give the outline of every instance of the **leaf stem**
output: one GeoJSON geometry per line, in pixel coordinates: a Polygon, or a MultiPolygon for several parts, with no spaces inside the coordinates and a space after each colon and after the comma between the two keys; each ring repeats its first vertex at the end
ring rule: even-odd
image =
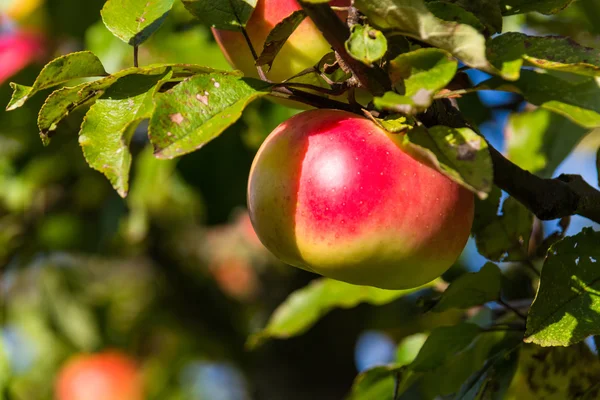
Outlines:
{"type": "Polygon", "coordinates": [[[139,67],[139,47],[138,45],[134,45],[133,48],[133,64],[135,68],[139,67]]]}

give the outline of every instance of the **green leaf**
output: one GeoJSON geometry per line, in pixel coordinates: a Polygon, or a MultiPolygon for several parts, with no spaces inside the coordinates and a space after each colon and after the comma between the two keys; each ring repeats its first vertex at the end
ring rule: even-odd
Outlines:
{"type": "Polygon", "coordinates": [[[399,344],[396,353],[396,360],[397,364],[402,365],[407,365],[413,362],[416,357],[427,339],[427,335],[422,333],[418,333],[404,338],[399,344]]]}
{"type": "Polygon", "coordinates": [[[386,92],[382,97],[374,97],[373,102],[376,108],[380,110],[385,110],[407,115],[415,115],[426,110],[431,105],[433,97],[433,93],[425,89],[422,89],[413,96],[409,96],[401,95],[395,92],[386,92]]]}
{"type": "Polygon", "coordinates": [[[526,336],[525,341],[543,346],[568,346],[578,342],[590,336],[600,333],[600,267],[600,232],[595,232],[590,228],[584,228],[581,233],[564,239],[551,247],[543,267],[539,290],[528,314],[526,336]]]}
{"type": "Polygon", "coordinates": [[[411,130],[405,135],[405,143],[407,150],[418,158],[429,164],[453,180],[475,193],[481,198],[485,198],[492,188],[493,176],[493,169],[487,143],[483,138],[468,128],[453,128],[442,126],[437,126],[430,128],[418,127],[411,130]]]}
{"type": "Polygon", "coordinates": [[[73,87],[66,87],[55,91],[47,98],[38,115],[38,126],[42,140],[45,145],[49,144],[51,135],[56,128],[59,122],[63,119],[72,111],[85,103],[93,101],[104,93],[104,91],[108,88],[120,78],[130,75],[157,75],[163,73],[169,69],[173,70],[174,79],[182,79],[187,76],[200,73],[210,73],[216,71],[210,68],[195,65],[181,64],[165,64],[163,65],[154,65],[138,68],[135,67],[126,69],[95,81],[83,83],[73,87]]]}
{"type": "Polygon", "coordinates": [[[554,399],[558,400],[569,399],[586,400],[598,399],[600,392],[597,385],[600,380],[600,362],[585,343],[581,343],[568,347],[554,347],[546,348],[533,345],[523,345],[520,351],[517,369],[511,384],[504,398],[513,399],[554,399]]]}
{"type": "Polygon", "coordinates": [[[223,73],[211,73],[193,77],[177,85],[168,91],[157,95],[155,99],[156,109],[152,116],[150,123],[150,139],[155,149],[155,155],[159,158],[172,158],[195,151],[219,135],[240,117],[245,107],[252,101],[269,93],[270,84],[251,78],[243,78],[223,73]]]}
{"type": "Polygon", "coordinates": [[[475,235],[495,220],[497,216],[500,206],[500,201],[502,193],[498,187],[494,185],[487,198],[482,200],[477,198],[475,200],[475,216],[472,229],[472,234],[475,235]]]}
{"type": "Polygon", "coordinates": [[[395,364],[386,366],[379,366],[366,370],[358,375],[353,384],[351,393],[348,400],[394,400],[394,393],[400,395],[414,384],[421,374],[415,372],[401,366],[395,364]]]}
{"type": "MultiPolygon", "coordinates": [[[[424,375],[420,383],[421,391],[425,394],[425,398],[433,398],[437,396],[447,396],[460,391],[461,387],[473,374],[482,369],[490,358],[503,357],[505,352],[520,344],[522,340],[522,334],[505,331],[485,331],[480,333],[465,347],[458,351],[446,361],[424,375]]],[[[439,351],[445,351],[441,347],[439,351]]]]}
{"type": "Polygon", "coordinates": [[[477,232],[475,236],[477,248],[480,254],[493,261],[519,261],[527,259],[528,255],[528,247],[533,225],[533,214],[524,206],[512,197],[508,197],[505,201],[502,207],[502,215],[498,216],[487,225],[477,232]]]}
{"type": "Polygon", "coordinates": [[[541,108],[536,110],[520,113],[513,113],[509,118],[505,130],[506,148],[508,158],[520,167],[543,177],[551,177],[554,171],[558,166],[571,152],[579,141],[587,134],[588,130],[574,123],[562,116],[541,108]]]}
{"type": "Polygon", "coordinates": [[[181,0],[188,11],[204,24],[212,26],[218,29],[235,30],[239,30],[240,26],[245,26],[256,6],[257,0],[181,0]]]}
{"type": "Polygon", "coordinates": [[[466,64],[472,67],[493,73],[497,72],[486,59],[486,46],[484,36],[471,26],[454,22],[443,21],[432,14],[422,0],[381,0],[377,1],[365,0],[356,0],[355,4],[369,19],[375,26],[385,30],[394,30],[404,35],[420,40],[433,46],[447,51],[466,64]]]}
{"type": "Polygon", "coordinates": [[[489,35],[502,31],[503,24],[502,11],[500,5],[500,0],[452,0],[458,5],[469,11],[479,18],[479,20],[483,22],[486,27],[486,34],[489,35]]]}
{"type": "Polygon", "coordinates": [[[345,43],[345,46],[349,54],[354,58],[369,66],[384,57],[387,51],[387,41],[382,32],[367,25],[356,24],[352,28],[351,35],[345,43]]]}
{"type": "Polygon", "coordinates": [[[31,87],[11,83],[14,93],[6,109],[10,111],[20,107],[31,97],[40,91],[63,83],[74,79],[107,75],[99,59],[92,53],[88,51],[83,51],[66,55],[55,59],[46,65],[42,70],[31,87]]]}
{"type": "Polygon", "coordinates": [[[470,25],[478,31],[482,33],[485,29],[485,27],[479,19],[474,14],[462,7],[456,4],[443,1],[431,1],[426,3],[428,10],[436,16],[436,17],[446,21],[454,21],[463,24],[470,25]]]}
{"type": "Polygon", "coordinates": [[[511,15],[532,12],[537,12],[548,15],[558,13],[568,6],[574,0],[500,0],[503,15],[511,15]]]}
{"type": "Polygon", "coordinates": [[[249,338],[248,343],[249,347],[255,347],[271,338],[287,338],[299,335],[306,331],[322,317],[334,308],[352,308],[363,302],[375,305],[381,305],[386,304],[406,295],[417,291],[425,287],[433,286],[437,281],[431,282],[420,288],[405,290],[387,290],[366,286],[353,285],[343,282],[325,278],[321,278],[314,281],[305,287],[294,292],[276,309],[265,329],[249,338]]]}
{"type": "Polygon", "coordinates": [[[439,301],[431,311],[442,312],[452,308],[467,309],[475,306],[482,305],[490,301],[498,300],[500,296],[501,284],[502,275],[497,265],[488,262],[477,272],[464,274],[451,283],[448,288],[444,291],[439,301]]]}
{"type": "Polygon", "coordinates": [[[569,81],[565,80],[553,75],[540,73],[528,70],[522,70],[520,80],[513,82],[502,81],[496,77],[482,83],[480,87],[523,94],[526,100],[534,104],[564,116],[584,127],[591,129],[600,126],[600,97],[599,78],[583,77],[569,81]]]}
{"type": "Polygon", "coordinates": [[[268,65],[270,70],[275,58],[290,36],[297,28],[305,18],[306,16],[303,10],[296,10],[289,16],[285,18],[274,27],[266,38],[263,50],[262,52],[256,61],[256,66],[268,65]]]}
{"type": "Polygon", "coordinates": [[[543,69],[560,71],[578,74],[586,76],[600,76],[600,54],[594,49],[579,45],[570,38],[555,36],[536,37],[515,32],[511,32],[498,36],[488,43],[488,58],[493,65],[501,71],[504,78],[510,80],[515,80],[519,78],[521,68],[523,64],[543,69]]]}
{"type": "Polygon", "coordinates": [[[600,187],[600,146],[597,151],[596,160],[596,166],[598,178],[598,184],[600,187]]]}
{"type": "MultiPolygon", "coordinates": [[[[456,73],[458,63],[450,54],[443,50],[432,48],[426,48],[402,54],[390,62],[388,68],[390,78],[397,92],[406,97],[411,98],[413,107],[417,106],[415,110],[406,110],[404,111],[421,112],[430,106],[433,99],[433,95],[448,85],[456,73]]],[[[396,109],[396,111],[403,112],[392,102],[399,101],[400,97],[392,93],[387,93],[381,98],[375,98],[375,105],[385,109],[396,109]]]]}
{"type": "Polygon", "coordinates": [[[142,43],[159,28],[173,6],[174,0],[108,0],[103,7],[101,11],[102,19],[105,25],[116,37],[133,46],[137,46],[142,43]]]}
{"type": "Polygon", "coordinates": [[[420,372],[425,372],[430,371],[447,362],[457,353],[465,349],[475,338],[481,332],[481,328],[474,324],[466,323],[462,323],[457,325],[440,327],[432,331],[415,359],[409,366],[413,371],[420,372]]]}
{"type": "Polygon", "coordinates": [[[129,142],[139,122],[150,117],[154,106],[152,96],[157,85],[165,76],[169,77],[171,72],[155,75],[128,75],[121,78],[111,86],[91,107],[87,113],[81,128],[79,142],[86,160],[91,167],[103,173],[110,181],[112,185],[122,197],[126,197],[129,187],[129,173],[131,165],[131,154],[129,150],[129,142]]]}

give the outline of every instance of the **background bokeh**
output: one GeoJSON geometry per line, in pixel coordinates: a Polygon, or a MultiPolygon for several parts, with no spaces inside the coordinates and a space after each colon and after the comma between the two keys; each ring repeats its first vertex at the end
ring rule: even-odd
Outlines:
{"type": "MultiPolygon", "coordinates": [[[[315,276],[280,264],[264,249],[252,231],[245,209],[245,191],[251,160],[261,142],[275,126],[297,112],[264,100],[253,103],[235,125],[201,150],[174,161],[155,160],[142,126],[132,140],[134,159],[131,192],[122,200],[102,175],[86,166],[75,135],[86,110],[76,110],[60,125],[51,146],[44,148],[37,134],[36,114],[46,97],[42,94],[12,113],[0,111],[0,398],[19,400],[51,399],[57,370],[74,354],[117,348],[136,359],[142,371],[148,399],[199,399],[222,400],[263,399],[343,399],[358,371],[390,361],[422,343],[423,336],[413,334],[458,321],[461,313],[420,314],[417,294],[381,307],[363,305],[351,310],[335,310],[303,336],[284,341],[272,341],[250,352],[244,345],[248,336],[263,327],[271,313],[292,291],[307,284],[315,276]],[[399,349],[396,344],[410,336],[399,349]]],[[[132,64],[131,48],[111,35],[99,19],[103,0],[1,0],[0,9],[0,104],[7,105],[11,92],[8,81],[30,84],[46,61],[63,54],[88,48],[98,56],[110,73],[132,64]]],[[[140,65],[158,62],[195,63],[229,70],[207,27],[195,23],[179,2],[162,27],[140,50],[140,65]]],[[[551,18],[535,15],[512,17],[505,21],[506,29],[538,34],[565,34],[588,46],[599,46],[600,26],[589,19],[586,0],[551,18]]],[[[504,129],[509,114],[527,107],[517,95],[490,92],[466,95],[459,103],[498,150],[504,148],[504,129]]],[[[597,135],[588,135],[575,152],[554,171],[582,174],[588,182],[596,182],[595,152],[600,142],[597,135]]],[[[478,269],[484,262],[471,242],[457,265],[445,275],[449,281],[463,269],[478,269]]],[[[513,298],[531,296],[527,274],[515,269],[513,298]]],[[[568,232],[577,233],[589,221],[574,217],[568,232]]],[[[475,83],[486,77],[474,70],[468,74],[475,83]]],[[[557,221],[544,223],[546,233],[557,229],[557,221]]],[[[418,398],[416,394],[407,393],[405,398],[418,398]]]]}

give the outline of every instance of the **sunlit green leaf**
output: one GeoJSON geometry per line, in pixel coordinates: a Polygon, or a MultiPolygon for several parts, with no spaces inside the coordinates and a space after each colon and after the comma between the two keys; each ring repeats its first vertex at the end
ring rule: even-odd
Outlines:
{"type": "Polygon", "coordinates": [[[173,158],[197,150],[219,135],[239,118],[247,105],[257,98],[268,94],[270,86],[264,82],[250,78],[244,78],[224,73],[212,73],[195,76],[177,85],[172,89],[166,92],[158,94],[155,99],[156,109],[151,119],[150,126],[150,137],[155,149],[155,155],[159,158],[173,158]]]}
{"type": "Polygon", "coordinates": [[[21,107],[27,100],[39,91],[67,82],[74,79],[88,77],[103,76],[107,74],[99,59],[92,53],[88,51],[82,51],[66,55],[55,59],[46,65],[42,70],[31,87],[11,83],[14,90],[12,98],[7,107],[8,111],[21,107]]]}
{"type": "Polygon", "coordinates": [[[108,0],[105,4],[101,11],[102,19],[107,28],[116,36],[125,42],[133,46],[137,46],[142,43],[159,28],[173,6],[174,0],[108,0]]]}
{"type": "Polygon", "coordinates": [[[351,35],[346,42],[345,46],[349,54],[356,59],[367,65],[370,65],[379,60],[387,53],[387,41],[382,32],[367,25],[356,24],[352,28],[351,35]]]}
{"type": "Polygon", "coordinates": [[[527,322],[526,342],[534,343],[544,346],[568,346],[578,342],[589,336],[600,333],[600,268],[598,268],[600,261],[600,233],[594,231],[590,228],[585,228],[582,232],[574,236],[566,238],[551,247],[543,267],[539,290],[530,310],[527,322]]]}

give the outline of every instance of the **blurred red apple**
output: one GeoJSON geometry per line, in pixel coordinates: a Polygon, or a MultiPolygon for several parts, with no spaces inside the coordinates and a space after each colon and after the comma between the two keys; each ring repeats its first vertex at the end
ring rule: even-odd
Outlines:
{"type": "Polygon", "coordinates": [[[120,352],[110,351],[96,354],[77,355],[66,363],[59,373],[56,383],[56,400],[143,400],[142,384],[135,361],[120,352]]]}
{"type": "Polygon", "coordinates": [[[251,220],[258,237],[269,250],[286,263],[342,281],[391,289],[411,288],[427,283],[444,273],[458,258],[468,239],[473,219],[474,198],[472,194],[437,171],[415,160],[403,151],[401,135],[386,132],[368,119],[343,111],[322,109],[303,112],[286,121],[274,130],[259,149],[250,173],[248,191],[248,203],[251,220]]]}
{"type": "MultiPolygon", "coordinates": [[[[307,68],[317,64],[324,55],[331,51],[330,45],[311,21],[307,17],[289,38],[277,56],[267,77],[275,81],[282,81],[293,76],[307,68]]],[[[280,22],[300,8],[296,0],[258,0],[252,15],[246,26],[246,30],[257,53],[261,53],[266,39],[271,30],[280,22]]],[[[235,68],[240,70],[247,76],[258,77],[254,60],[242,33],[234,31],[212,29],[214,35],[229,63],[235,68]]],[[[350,0],[336,0],[331,2],[331,5],[342,6],[350,6],[350,0]]]]}
{"type": "Polygon", "coordinates": [[[42,36],[37,33],[21,31],[17,32],[5,33],[0,35],[0,85],[9,78],[34,61],[39,60],[43,58],[44,48],[44,40],[42,36]]]}

